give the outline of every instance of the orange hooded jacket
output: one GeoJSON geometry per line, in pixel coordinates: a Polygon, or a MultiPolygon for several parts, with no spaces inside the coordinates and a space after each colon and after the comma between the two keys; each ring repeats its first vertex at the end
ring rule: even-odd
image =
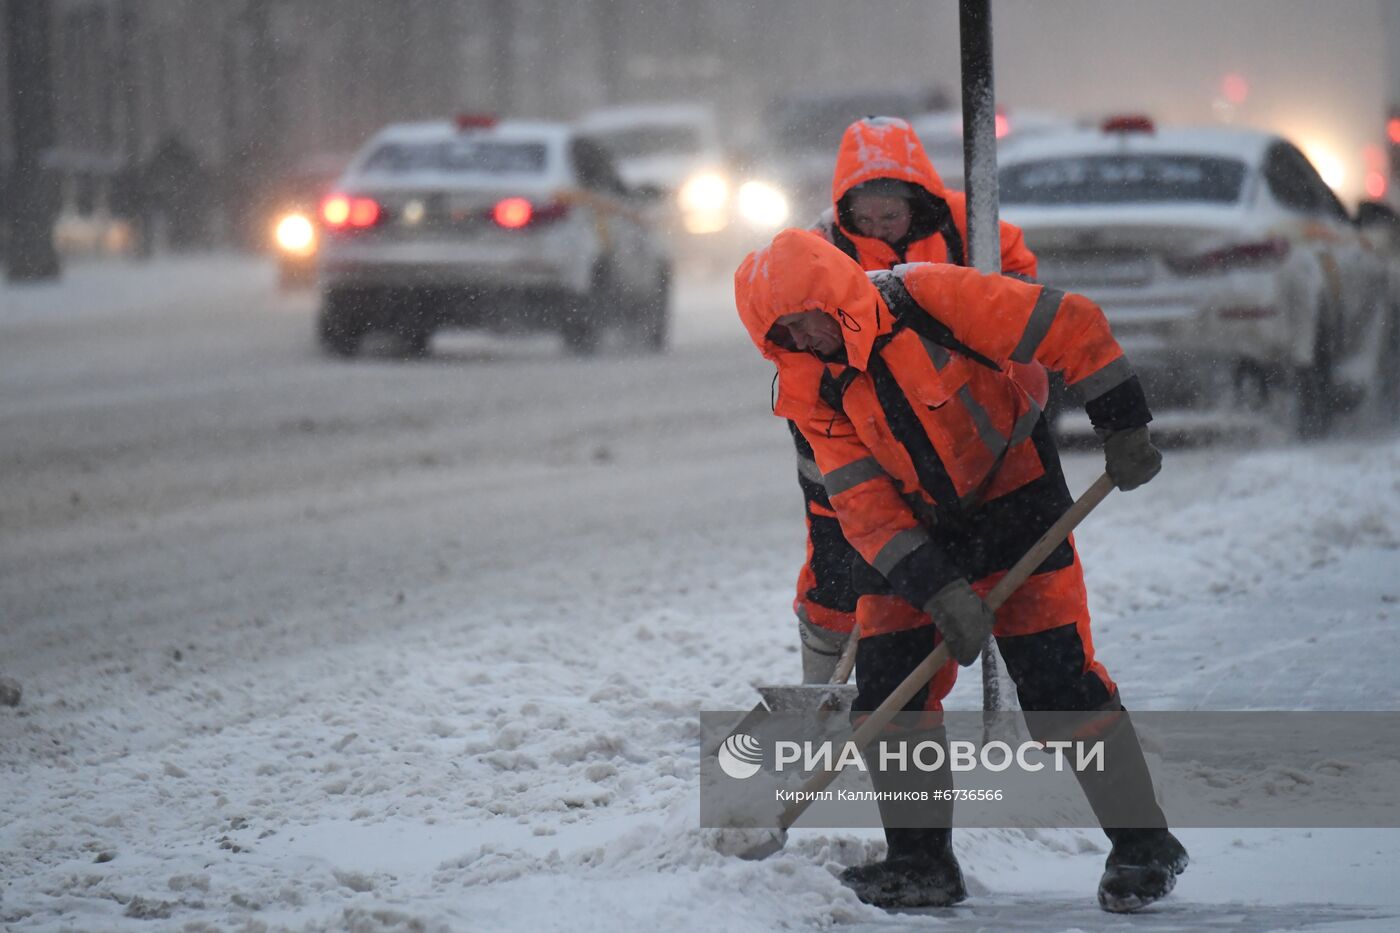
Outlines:
{"type": "MultiPolygon", "coordinates": [[[[867,271],[887,269],[904,262],[940,262],[968,266],[966,195],[946,189],[915,132],[905,120],[891,117],[868,117],[851,124],[843,134],[832,179],[832,210],[812,229],[852,257],[867,271]],[[880,239],[859,234],[847,216],[846,196],[861,184],[889,178],[910,184],[922,195],[914,200],[914,216],[910,233],[901,251],[880,239]]],[[[1037,273],[1037,259],[1025,243],[1021,229],[1012,224],[1000,222],[1001,273],[1033,280],[1037,273]]],[[[1048,381],[1042,366],[1012,364],[1016,378],[1044,408],[1048,395],[1048,381]]]]}
{"type": "MultiPolygon", "coordinates": [[[[832,186],[832,213],[812,228],[856,259],[866,271],[889,268],[904,262],[941,262],[967,266],[967,211],[965,194],[946,189],[912,127],[902,119],[890,117],[868,117],[851,124],[844,133],[838,152],[832,186]],[[879,179],[893,179],[911,184],[923,197],[916,199],[913,228],[902,252],[882,240],[860,235],[849,221],[844,200],[855,187],[879,179]],[[844,238],[854,249],[854,255],[840,241],[844,238]]],[[[1001,273],[1035,278],[1037,261],[1024,242],[1021,229],[1005,222],[1000,223],[1001,273]]]]}
{"type": "MultiPolygon", "coordinates": [[[[779,390],[773,413],[793,421],[811,446],[827,493],[848,542],[911,605],[922,608],[944,584],[967,574],[930,532],[944,518],[960,518],[968,509],[1015,493],[1047,473],[1040,451],[1030,437],[1039,419],[1039,408],[1004,370],[1008,361],[1037,362],[1062,372],[1069,387],[1088,404],[1128,382],[1133,374],[1100,309],[1082,296],[954,265],[919,263],[867,275],[836,247],[810,232],[789,229],[743,261],[735,276],[737,310],[756,347],[778,367],[779,390]],[[768,338],[774,322],[783,315],[802,310],[821,310],[842,322],[846,359],[836,363],[784,348],[768,338]],[[944,324],[961,350],[930,340],[911,315],[944,324]],[[908,294],[899,327],[884,294],[908,294]]],[[[1145,404],[1128,403],[1129,419],[1150,420],[1145,404]]],[[[1130,394],[1142,399],[1135,379],[1130,394]]]]}

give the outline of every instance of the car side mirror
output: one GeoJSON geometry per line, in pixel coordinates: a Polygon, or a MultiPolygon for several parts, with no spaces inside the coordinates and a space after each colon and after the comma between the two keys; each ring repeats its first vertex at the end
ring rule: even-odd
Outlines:
{"type": "Polygon", "coordinates": [[[1400,216],[1384,202],[1374,201],[1363,201],[1358,206],[1352,222],[1359,228],[1364,229],[1375,227],[1382,227],[1389,230],[1393,230],[1400,226],[1400,216]]]}

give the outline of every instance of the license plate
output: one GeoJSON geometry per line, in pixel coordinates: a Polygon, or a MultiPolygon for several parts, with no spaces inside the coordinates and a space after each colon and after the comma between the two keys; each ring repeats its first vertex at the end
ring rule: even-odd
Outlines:
{"type": "Polygon", "coordinates": [[[1042,258],[1038,267],[1038,277],[1044,281],[1071,288],[1116,285],[1141,285],[1150,281],[1153,273],[1152,261],[1146,256],[1127,257],[1087,257],[1082,259],[1042,258]]]}

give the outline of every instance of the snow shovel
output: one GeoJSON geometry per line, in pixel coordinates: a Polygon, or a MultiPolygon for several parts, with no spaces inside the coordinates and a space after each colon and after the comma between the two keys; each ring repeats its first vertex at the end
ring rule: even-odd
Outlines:
{"type": "MultiPolygon", "coordinates": [[[[994,610],[998,609],[1068,535],[1116,486],[1106,473],[1100,476],[1041,537],[1032,547],[993,588],[986,598],[986,603],[994,610]]],[[[950,658],[946,643],[941,642],[905,679],[876,710],[869,715],[848,740],[858,748],[865,748],[917,691],[930,682],[933,676],[950,658]]],[[[742,858],[753,860],[765,858],[782,848],[786,839],[786,830],[793,825],[821,790],[827,787],[840,773],[839,769],[820,771],[808,779],[780,815],[776,831],[762,842],[741,853],[742,858]]]]}
{"type": "Polygon", "coordinates": [[[826,684],[773,685],[761,685],[756,688],[761,698],[751,711],[708,748],[703,751],[702,758],[714,756],[727,737],[736,733],[749,733],[770,714],[790,712],[845,712],[850,710],[858,691],[856,686],[847,683],[854,666],[859,637],[859,627],[855,626],[849,634],[832,675],[826,684]]]}

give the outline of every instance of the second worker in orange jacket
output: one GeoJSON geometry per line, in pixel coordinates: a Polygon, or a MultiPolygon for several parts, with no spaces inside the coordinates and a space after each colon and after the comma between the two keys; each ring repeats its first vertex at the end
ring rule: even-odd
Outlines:
{"type": "MultiPolygon", "coordinates": [[[[946,188],[912,127],[904,119],[876,116],[856,121],[845,130],[837,154],[832,183],[832,205],[811,229],[869,271],[889,269],[906,262],[931,262],[967,266],[967,215],[965,195],[946,188]]],[[[807,532],[806,557],[799,574],[794,609],[799,621],[804,682],[827,682],[833,672],[843,644],[854,623],[856,596],[850,576],[855,554],[842,533],[809,447],[795,424],[790,424],[798,459],[798,479],[804,498],[807,532]]],[[[1000,226],[1002,272],[1029,280],[1036,276],[1036,261],[1017,226],[1003,222],[1000,226]]],[[[1046,402],[1049,381],[1039,362],[1010,363],[1010,371],[1042,409],[1046,402]]]]}

